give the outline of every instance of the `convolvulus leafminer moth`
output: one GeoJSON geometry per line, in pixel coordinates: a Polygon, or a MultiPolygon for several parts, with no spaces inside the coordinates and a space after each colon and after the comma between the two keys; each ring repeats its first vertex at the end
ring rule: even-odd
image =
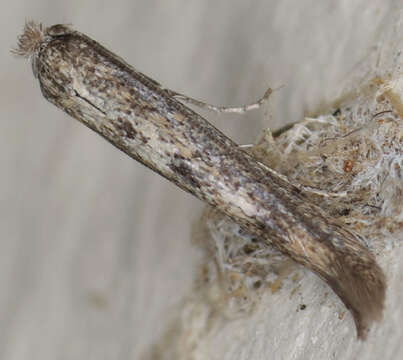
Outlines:
{"type": "Polygon", "coordinates": [[[188,99],[166,88],[133,68],[120,58],[87,36],[74,30],[68,26],[58,24],[44,29],[41,24],[31,22],[26,24],[25,31],[20,37],[16,53],[31,58],[34,75],[39,81],[43,97],[102,136],[116,147],[193,195],[224,212],[243,227],[297,262],[310,269],[327,282],[353,314],[359,338],[364,338],[367,330],[373,321],[381,319],[385,295],[385,278],[373,255],[356,236],[329,217],[309,200],[307,193],[264,166],[204,119],[181,102],[188,99]]]}

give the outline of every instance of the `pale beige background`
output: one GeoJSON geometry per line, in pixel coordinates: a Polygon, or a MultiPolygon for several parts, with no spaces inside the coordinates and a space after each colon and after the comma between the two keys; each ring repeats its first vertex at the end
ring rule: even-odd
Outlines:
{"type": "Polygon", "coordinates": [[[330,101],[354,68],[371,50],[384,23],[402,1],[368,0],[313,1],[307,0],[215,0],[119,0],[111,1],[3,0],[0,15],[0,80],[1,108],[0,137],[0,359],[136,359],[163,330],[165,316],[190,288],[198,252],[190,244],[190,226],[201,210],[202,204],[132,160],[45,101],[27,63],[10,55],[9,50],[14,45],[26,18],[31,18],[48,24],[70,23],[119,54],[135,67],[159,81],[165,86],[215,104],[234,105],[252,101],[260,97],[268,86],[286,85],[275,95],[273,120],[270,125],[259,110],[244,117],[206,115],[221,129],[240,143],[252,142],[262,127],[299,120],[302,114],[330,101]]]}

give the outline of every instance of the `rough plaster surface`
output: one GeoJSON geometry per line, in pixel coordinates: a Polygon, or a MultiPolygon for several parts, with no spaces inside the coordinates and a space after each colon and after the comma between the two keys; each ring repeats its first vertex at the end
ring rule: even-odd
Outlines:
{"type": "MultiPolygon", "coordinates": [[[[115,51],[140,70],[173,89],[210,102],[220,104],[241,104],[258,98],[268,86],[286,85],[274,97],[271,124],[260,111],[241,117],[207,115],[218,127],[241,143],[251,143],[262,128],[299,120],[304,112],[313,112],[332,101],[352,75],[356,66],[370,53],[381,31],[401,5],[400,1],[319,1],[188,1],[184,0],[156,1],[32,1],[7,1],[0,15],[1,75],[0,183],[0,359],[136,359],[165,332],[171,314],[191,288],[199,252],[190,244],[190,227],[203,205],[139,165],[44,101],[27,63],[8,54],[27,17],[46,23],[70,23],[115,51]]],[[[215,353],[217,359],[322,359],[326,358],[397,359],[403,354],[399,341],[402,337],[402,250],[398,248],[384,266],[391,275],[384,323],[366,343],[358,343],[338,328],[347,324],[329,320],[329,312],[342,311],[342,305],[333,297],[334,306],[310,306],[296,313],[296,303],[286,303],[280,292],[263,300],[260,310],[243,323],[230,323],[206,345],[204,355],[215,353]],[[317,332],[327,332],[327,341],[318,343],[317,332]],[[277,311],[263,312],[269,306],[277,311]]],[[[306,273],[302,294],[304,301],[314,304],[324,289],[310,273],[306,273]]]]}

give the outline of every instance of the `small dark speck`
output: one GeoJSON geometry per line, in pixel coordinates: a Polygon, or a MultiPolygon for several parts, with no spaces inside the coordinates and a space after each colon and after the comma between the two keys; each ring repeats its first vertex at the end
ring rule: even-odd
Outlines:
{"type": "Polygon", "coordinates": [[[338,107],[338,109],[334,111],[332,115],[335,116],[342,114],[341,113],[341,111],[338,107]]]}
{"type": "Polygon", "coordinates": [[[306,309],[306,305],[305,304],[301,304],[299,308],[301,310],[305,310],[306,309]]]}
{"type": "Polygon", "coordinates": [[[245,254],[249,255],[253,253],[255,249],[253,246],[247,245],[245,246],[244,246],[243,250],[245,253],[245,254]]]}
{"type": "Polygon", "coordinates": [[[350,214],[351,210],[352,209],[346,208],[345,208],[341,210],[340,213],[341,216],[346,216],[350,214]]]}
{"type": "Polygon", "coordinates": [[[262,286],[262,282],[260,280],[256,281],[253,285],[254,289],[258,289],[262,286]]]}

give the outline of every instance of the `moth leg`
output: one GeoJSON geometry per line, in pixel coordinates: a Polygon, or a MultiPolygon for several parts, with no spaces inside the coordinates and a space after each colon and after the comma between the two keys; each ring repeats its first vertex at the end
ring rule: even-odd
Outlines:
{"type": "Polygon", "coordinates": [[[235,113],[242,114],[247,112],[251,110],[259,109],[264,103],[266,103],[269,97],[273,90],[270,88],[268,88],[262,98],[255,102],[250,104],[237,107],[233,107],[217,106],[213,105],[194,99],[182,94],[176,92],[172,90],[167,90],[169,95],[177,99],[186,103],[194,105],[200,108],[207,109],[219,113],[235,113]]]}

